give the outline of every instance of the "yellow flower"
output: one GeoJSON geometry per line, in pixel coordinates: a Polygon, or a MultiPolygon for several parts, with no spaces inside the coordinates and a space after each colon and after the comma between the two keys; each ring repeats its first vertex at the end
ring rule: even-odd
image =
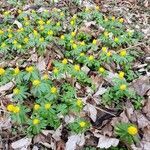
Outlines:
{"type": "Polygon", "coordinates": [[[123,17],[122,19],[121,17],[119,20],[120,23],[123,23],[124,21],[123,17]]]}
{"type": "Polygon", "coordinates": [[[120,56],[125,57],[127,53],[126,50],[121,50],[120,52],[120,56]]]}
{"type": "Polygon", "coordinates": [[[73,44],[75,42],[72,40],[70,40],[70,43],[73,44]]]}
{"type": "Polygon", "coordinates": [[[24,28],[21,28],[16,31],[18,32],[23,32],[24,30],[24,28]]]}
{"type": "Polygon", "coordinates": [[[94,60],[94,56],[92,55],[91,54],[88,58],[89,61],[93,61],[94,60]]]}
{"type": "Polygon", "coordinates": [[[109,34],[106,30],[104,33],[105,38],[106,37],[110,36],[109,35],[109,34]]]}
{"type": "Polygon", "coordinates": [[[15,39],[13,42],[14,46],[15,45],[18,43],[15,39]]]}
{"type": "Polygon", "coordinates": [[[19,9],[18,12],[20,15],[22,12],[22,10],[19,9]]]}
{"type": "Polygon", "coordinates": [[[44,25],[46,23],[42,20],[39,20],[38,23],[40,25],[44,25]]]}
{"type": "Polygon", "coordinates": [[[75,20],[71,20],[70,23],[72,26],[75,25],[75,20]]]}
{"type": "Polygon", "coordinates": [[[85,12],[91,11],[90,10],[87,6],[85,9],[85,12]]]}
{"type": "Polygon", "coordinates": [[[71,32],[71,36],[74,37],[76,34],[75,30],[74,32],[71,32]]]}
{"type": "Polygon", "coordinates": [[[13,93],[14,95],[18,95],[20,92],[21,91],[17,88],[15,88],[14,90],[13,88],[13,93]]]}
{"type": "Polygon", "coordinates": [[[17,66],[14,70],[14,74],[17,75],[21,72],[20,71],[18,67],[17,66]]]}
{"type": "Polygon", "coordinates": [[[22,47],[19,43],[17,46],[18,49],[21,49],[22,47]]]}
{"type": "Polygon", "coordinates": [[[27,21],[25,22],[25,26],[27,26],[31,23],[28,21],[27,21]]]}
{"type": "Polygon", "coordinates": [[[63,35],[62,34],[60,38],[63,40],[65,39],[65,36],[63,35]]]}
{"type": "Polygon", "coordinates": [[[3,42],[1,45],[1,48],[5,48],[6,47],[6,43],[3,42]]]}
{"type": "Polygon", "coordinates": [[[53,71],[56,75],[57,74],[59,70],[56,68],[54,68],[53,71]]]}
{"type": "Polygon", "coordinates": [[[30,73],[33,72],[34,68],[33,66],[28,66],[30,67],[26,67],[26,71],[30,73]]]}
{"type": "Polygon", "coordinates": [[[119,39],[116,37],[115,36],[114,40],[116,43],[119,42],[119,39]]]}
{"type": "Polygon", "coordinates": [[[53,35],[53,31],[51,29],[49,32],[48,30],[48,35],[53,35]]]}
{"type": "Polygon", "coordinates": [[[50,103],[46,103],[48,104],[45,104],[45,109],[47,110],[51,108],[51,104],[50,103]]]}
{"type": "Polygon", "coordinates": [[[77,99],[76,105],[79,107],[82,107],[83,105],[83,103],[81,99],[77,99]]]}
{"type": "Polygon", "coordinates": [[[24,38],[24,43],[28,43],[29,42],[29,38],[25,37],[27,38],[24,38]]]}
{"type": "Polygon", "coordinates": [[[39,39],[40,42],[44,42],[44,38],[43,37],[39,39]]]}
{"type": "Polygon", "coordinates": [[[0,30],[0,35],[4,34],[4,31],[2,30],[0,30]]]}
{"type": "Polygon", "coordinates": [[[121,71],[119,73],[119,78],[123,79],[122,78],[124,77],[125,73],[121,71]]]}
{"type": "Polygon", "coordinates": [[[51,22],[51,20],[48,20],[46,23],[48,26],[51,22]]]}
{"type": "Polygon", "coordinates": [[[129,126],[127,130],[129,134],[134,136],[135,135],[139,132],[138,131],[136,127],[132,125],[133,126],[129,126]]]}
{"type": "Polygon", "coordinates": [[[96,11],[97,10],[100,10],[99,6],[95,6],[96,11]]]}
{"type": "Polygon", "coordinates": [[[78,65],[74,65],[74,69],[77,71],[80,71],[80,66],[78,65]]]}
{"type": "Polygon", "coordinates": [[[35,29],[33,32],[34,36],[37,36],[38,34],[38,33],[35,29]]]}
{"type": "Polygon", "coordinates": [[[100,73],[104,73],[105,71],[106,70],[102,67],[100,67],[99,70],[100,73]]]}
{"type": "Polygon", "coordinates": [[[86,126],[86,122],[82,121],[79,123],[80,127],[84,128],[86,126]]]}
{"type": "Polygon", "coordinates": [[[95,45],[97,44],[97,40],[95,38],[92,43],[95,45]]]}
{"type": "Polygon", "coordinates": [[[62,12],[61,11],[60,16],[64,16],[64,13],[62,12]]]}
{"type": "Polygon", "coordinates": [[[5,11],[4,14],[6,16],[8,16],[10,12],[9,11],[5,11]]]}
{"type": "Polygon", "coordinates": [[[9,32],[7,33],[11,33],[12,31],[12,29],[10,28],[6,30],[9,32]]]}
{"type": "Polygon", "coordinates": [[[72,46],[74,50],[75,49],[77,48],[77,44],[73,44],[72,46]]]}
{"type": "Polygon", "coordinates": [[[51,93],[56,94],[57,90],[57,88],[55,87],[53,87],[50,89],[51,93]]]}
{"type": "Polygon", "coordinates": [[[62,61],[62,62],[64,65],[68,63],[68,61],[65,57],[62,61]]]}
{"type": "Polygon", "coordinates": [[[77,19],[77,15],[75,15],[77,14],[73,15],[73,17],[72,17],[74,20],[77,19]]]}
{"type": "Polygon", "coordinates": [[[106,23],[108,20],[108,18],[106,16],[104,20],[105,20],[106,23]]]}
{"type": "Polygon", "coordinates": [[[81,46],[85,46],[85,42],[83,40],[80,44],[81,46]]]}
{"type": "Polygon", "coordinates": [[[57,22],[56,26],[60,26],[60,22],[57,22]]]}
{"type": "Polygon", "coordinates": [[[48,74],[44,74],[43,77],[44,80],[47,80],[49,78],[48,74]]]}
{"type": "Polygon", "coordinates": [[[107,47],[102,47],[102,51],[105,52],[107,52],[107,47]]]}
{"type": "Polygon", "coordinates": [[[112,16],[112,18],[110,18],[114,21],[115,20],[115,16],[112,16]]]}
{"type": "Polygon", "coordinates": [[[125,89],[126,91],[127,86],[125,84],[121,84],[123,85],[120,85],[120,90],[124,91],[125,89]]]}
{"type": "Polygon", "coordinates": [[[107,52],[106,56],[107,54],[107,57],[109,57],[113,54],[110,52],[111,51],[107,52]]]}
{"type": "Polygon", "coordinates": [[[4,75],[5,74],[5,70],[2,68],[0,68],[0,75],[4,75]]]}
{"type": "Polygon", "coordinates": [[[32,84],[35,86],[37,86],[41,83],[40,80],[33,80],[32,84]]]}
{"type": "Polygon", "coordinates": [[[11,33],[7,35],[9,36],[7,37],[12,38],[13,35],[11,33]]]}
{"type": "Polygon", "coordinates": [[[7,109],[9,112],[13,112],[14,108],[14,105],[13,104],[9,104],[8,106],[7,104],[7,109]]]}
{"type": "Polygon", "coordinates": [[[44,30],[44,26],[42,24],[39,28],[40,30],[44,30]]]}
{"type": "Polygon", "coordinates": [[[80,52],[80,56],[83,56],[86,55],[82,52],[81,54],[80,52]]]}
{"type": "Polygon", "coordinates": [[[38,125],[40,122],[40,120],[36,118],[34,120],[33,118],[33,123],[34,125],[38,125]]]}
{"type": "Polygon", "coordinates": [[[35,104],[34,107],[35,112],[36,111],[40,109],[40,105],[39,104],[35,104]]]}
{"type": "Polygon", "coordinates": [[[18,106],[14,106],[13,113],[19,113],[20,111],[20,107],[18,106]]]}

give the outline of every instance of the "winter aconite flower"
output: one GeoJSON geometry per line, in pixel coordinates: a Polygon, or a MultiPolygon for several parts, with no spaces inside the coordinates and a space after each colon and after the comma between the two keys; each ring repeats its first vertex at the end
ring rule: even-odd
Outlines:
{"type": "Polygon", "coordinates": [[[43,77],[44,80],[48,80],[49,77],[48,74],[44,74],[43,77]]]}
{"type": "Polygon", "coordinates": [[[25,70],[30,73],[32,73],[34,71],[34,67],[33,66],[29,66],[28,68],[27,66],[25,70]]]}
{"type": "Polygon", "coordinates": [[[106,70],[102,67],[99,68],[99,73],[104,73],[105,71],[106,70]]]}
{"type": "Polygon", "coordinates": [[[126,50],[121,50],[120,52],[120,56],[125,57],[127,53],[126,50]]]}
{"type": "Polygon", "coordinates": [[[56,94],[57,92],[57,88],[56,87],[52,87],[50,90],[52,94],[56,94]]]}
{"type": "Polygon", "coordinates": [[[76,33],[75,31],[71,33],[72,38],[73,37],[77,34],[76,33]]]}
{"type": "Polygon", "coordinates": [[[24,38],[24,43],[26,43],[26,45],[29,41],[29,38],[25,37],[27,38],[24,38]]]}
{"type": "Polygon", "coordinates": [[[57,74],[59,71],[56,67],[53,69],[54,74],[57,74]]]}
{"type": "Polygon", "coordinates": [[[40,109],[40,105],[39,104],[35,104],[34,107],[35,112],[36,111],[40,109]]]}
{"type": "Polygon", "coordinates": [[[115,20],[115,16],[113,16],[110,18],[114,21],[115,20]]]}
{"type": "Polygon", "coordinates": [[[77,49],[77,44],[73,43],[75,44],[72,44],[73,49],[77,49]]]}
{"type": "Polygon", "coordinates": [[[124,78],[125,73],[121,71],[119,73],[119,78],[122,78],[120,79],[124,78]]]}
{"type": "Polygon", "coordinates": [[[95,38],[92,43],[95,45],[97,44],[97,40],[95,38]]]}
{"type": "Polygon", "coordinates": [[[40,122],[40,120],[36,118],[34,119],[33,120],[33,125],[38,125],[40,122]]]}
{"type": "Polygon", "coordinates": [[[83,105],[83,103],[81,99],[77,99],[76,104],[78,107],[82,107],[83,105]]]}
{"type": "Polygon", "coordinates": [[[85,42],[83,41],[81,42],[80,43],[81,46],[85,46],[85,42]]]}
{"type": "Polygon", "coordinates": [[[124,91],[125,89],[126,91],[127,86],[125,84],[121,84],[123,85],[120,85],[120,90],[124,91]]]}
{"type": "Polygon", "coordinates": [[[88,58],[89,61],[93,61],[94,60],[94,56],[92,55],[91,54],[88,58]]]}
{"type": "Polygon", "coordinates": [[[14,90],[13,88],[13,93],[14,95],[18,95],[20,92],[21,91],[17,88],[15,88],[14,90]]]}
{"type": "Polygon", "coordinates": [[[111,53],[110,51],[106,53],[106,56],[109,57],[113,54],[111,53]]]}
{"type": "Polygon", "coordinates": [[[84,128],[86,126],[86,122],[82,121],[79,123],[80,127],[84,128]]]}
{"type": "Polygon", "coordinates": [[[119,20],[120,23],[123,23],[124,21],[123,17],[122,19],[121,17],[119,20]]]}
{"type": "Polygon", "coordinates": [[[119,40],[116,36],[114,39],[114,42],[118,43],[119,41],[119,40]]]}
{"type": "Polygon", "coordinates": [[[37,86],[41,83],[40,80],[36,79],[38,80],[33,80],[32,84],[35,86],[37,86]]]}
{"type": "Polygon", "coordinates": [[[15,106],[13,104],[9,104],[8,106],[7,104],[7,109],[9,112],[13,112],[15,106]]]}
{"type": "Polygon", "coordinates": [[[4,75],[5,74],[5,70],[2,68],[0,68],[0,76],[4,75]]]}
{"type": "Polygon", "coordinates": [[[51,29],[50,32],[49,30],[47,34],[51,36],[53,35],[53,31],[51,29]]]}
{"type": "Polygon", "coordinates": [[[109,35],[109,34],[106,30],[104,33],[105,38],[106,37],[110,36],[109,35]]]}
{"type": "Polygon", "coordinates": [[[135,135],[139,132],[138,131],[136,127],[132,125],[130,126],[129,126],[127,131],[128,131],[129,134],[134,136],[135,135]]]}
{"type": "Polygon", "coordinates": [[[78,65],[74,65],[74,69],[77,71],[80,71],[80,66],[78,65]]]}
{"type": "Polygon", "coordinates": [[[48,104],[45,104],[45,109],[47,110],[51,108],[51,104],[50,103],[46,103],[48,104]]]}
{"type": "Polygon", "coordinates": [[[65,39],[65,36],[63,35],[62,34],[60,38],[63,40],[65,39]]]}
{"type": "Polygon", "coordinates": [[[62,62],[65,66],[68,62],[68,61],[65,57],[62,61],[62,62]]]}
{"type": "Polygon", "coordinates": [[[20,107],[18,106],[14,106],[13,114],[14,113],[19,113],[20,111],[20,107]]]}
{"type": "Polygon", "coordinates": [[[107,47],[102,47],[102,51],[104,52],[107,52],[108,47],[107,49],[107,47]]]}
{"type": "Polygon", "coordinates": [[[20,72],[19,68],[17,66],[14,70],[14,75],[18,75],[20,72]]]}
{"type": "Polygon", "coordinates": [[[83,56],[86,55],[82,52],[81,54],[80,52],[80,56],[83,56]]]}

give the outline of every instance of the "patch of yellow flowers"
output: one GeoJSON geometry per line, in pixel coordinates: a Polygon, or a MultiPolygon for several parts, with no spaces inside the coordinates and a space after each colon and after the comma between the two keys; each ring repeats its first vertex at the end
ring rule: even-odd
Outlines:
{"type": "Polygon", "coordinates": [[[18,113],[20,112],[20,107],[18,106],[12,105],[14,104],[9,104],[7,107],[7,109],[9,112],[18,113]]]}

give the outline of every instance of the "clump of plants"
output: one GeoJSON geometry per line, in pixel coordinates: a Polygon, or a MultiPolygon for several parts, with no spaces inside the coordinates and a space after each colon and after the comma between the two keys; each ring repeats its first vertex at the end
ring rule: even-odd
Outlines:
{"type": "MultiPolygon", "coordinates": [[[[80,114],[86,104],[77,94],[77,89],[66,79],[70,78],[78,82],[83,86],[88,86],[95,91],[94,85],[90,77],[91,72],[105,79],[110,74],[107,66],[111,66],[112,62],[115,66],[114,73],[117,73],[117,77],[112,80],[112,84],[108,87],[107,91],[102,95],[102,105],[113,107],[121,107],[121,103],[128,99],[133,103],[136,109],[141,108],[141,97],[138,96],[135,91],[130,88],[130,81],[138,77],[138,73],[132,70],[132,65],[136,57],[131,53],[132,49],[127,49],[128,46],[133,44],[139,40],[139,33],[125,27],[123,18],[112,16],[107,16],[101,13],[99,7],[92,8],[84,8],[80,11],[72,16],[70,15],[68,11],[55,8],[51,11],[47,10],[41,12],[37,12],[33,10],[23,11],[19,9],[12,12],[7,11],[3,12],[3,22],[0,26],[0,52],[4,57],[6,59],[14,57],[15,55],[26,54],[34,48],[39,55],[45,55],[49,49],[55,46],[63,53],[63,57],[52,62],[52,71],[39,72],[35,66],[28,66],[23,69],[18,67],[14,68],[0,68],[0,85],[3,85],[9,82],[14,82],[14,88],[10,91],[13,95],[13,102],[7,105],[7,109],[10,113],[13,122],[27,129],[27,134],[37,134],[48,127],[55,129],[59,127],[65,116],[71,113],[75,116],[75,120],[71,123],[66,125],[71,131],[76,133],[85,132],[90,126],[90,121],[84,117],[80,117],[80,114]],[[95,27],[93,32],[97,32],[98,28],[102,28],[102,31],[97,35],[93,35],[85,31],[81,31],[81,27],[85,27],[83,20],[89,21],[95,21],[95,27]],[[83,69],[84,65],[90,69],[90,73],[87,73],[83,69]],[[14,19],[18,21],[11,22],[8,20],[14,20],[14,19]],[[30,101],[30,105],[28,107],[28,101],[30,101]]],[[[132,136],[136,131],[128,125],[123,125],[116,126],[116,134],[122,138],[128,137],[131,142],[133,140],[132,136]]]]}

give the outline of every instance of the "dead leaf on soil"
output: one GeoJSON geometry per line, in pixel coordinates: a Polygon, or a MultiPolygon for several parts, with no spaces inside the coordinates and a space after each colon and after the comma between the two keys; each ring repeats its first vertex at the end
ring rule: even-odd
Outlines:
{"type": "Polygon", "coordinates": [[[0,93],[7,91],[13,88],[14,85],[13,82],[10,82],[0,87],[0,93]]]}
{"type": "Polygon", "coordinates": [[[83,146],[85,142],[84,134],[79,134],[81,135],[72,135],[68,137],[68,141],[67,141],[65,150],[76,150],[76,146],[79,145],[79,146],[83,146]]]}
{"type": "Polygon", "coordinates": [[[26,150],[31,143],[31,140],[33,139],[30,138],[23,138],[19,140],[12,143],[11,146],[14,150],[17,149],[19,149],[26,148],[26,150]]]}
{"type": "Polygon", "coordinates": [[[87,104],[84,108],[84,112],[85,110],[89,115],[93,122],[95,122],[97,117],[97,111],[95,107],[93,107],[95,106],[88,103],[87,104]]]}
{"type": "Polygon", "coordinates": [[[99,138],[99,141],[97,147],[102,148],[108,149],[108,148],[112,146],[115,147],[119,144],[119,140],[115,138],[111,138],[100,134],[98,133],[94,133],[95,136],[99,138]]]}
{"type": "Polygon", "coordinates": [[[135,90],[139,95],[144,96],[146,93],[150,88],[150,81],[148,76],[142,76],[137,79],[133,81],[132,85],[135,90]]]}

